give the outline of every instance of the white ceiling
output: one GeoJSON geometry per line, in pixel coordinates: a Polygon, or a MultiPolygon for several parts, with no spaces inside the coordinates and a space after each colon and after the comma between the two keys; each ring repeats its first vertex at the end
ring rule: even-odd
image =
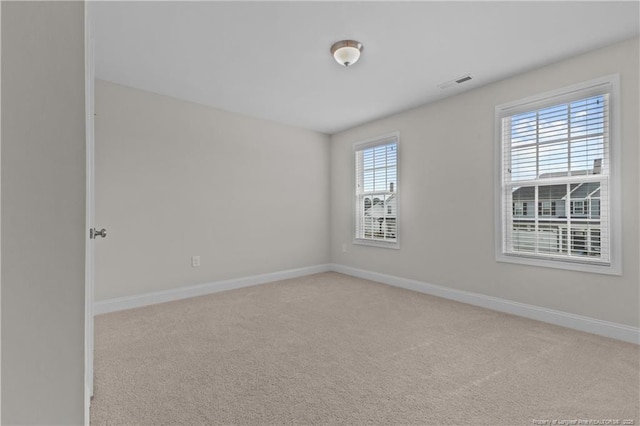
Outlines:
{"type": "Polygon", "coordinates": [[[570,56],[639,35],[639,2],[550,2],[264,2],[90,2],[89,6],[95,43],[96,77],[102,79],[223,109],[327,133],[331,133],[467,90],[570,56]],[[345,69],[334,62],[329,50],[331,43],[342,39],[354,39],[364,43],[363,55],[358,63],[345,69]],[[437,84],[471,73],[473,80],[443,91],[437,84]]]}

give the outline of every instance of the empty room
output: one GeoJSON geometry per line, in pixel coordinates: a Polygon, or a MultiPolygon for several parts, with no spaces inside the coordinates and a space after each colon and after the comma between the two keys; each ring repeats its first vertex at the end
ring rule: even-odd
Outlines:
{"type": "Polygon", "coordinates": [[[109,1],[1,2],[1,16],[1,339],[1,424],[182,425],[377,424],[398,425],[640,425],[640,1],[382,2],[109,1]]]}

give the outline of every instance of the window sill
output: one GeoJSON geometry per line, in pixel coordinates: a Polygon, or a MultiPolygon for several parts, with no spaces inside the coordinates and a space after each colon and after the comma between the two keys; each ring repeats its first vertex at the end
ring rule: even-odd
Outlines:
{"type": "Polygon", "coordinates": [[[401,249],[398,241],[395,242],[379,241],[380,240],[362,239],[357,238],[352,241],[354,245],[362,245],[367,246],[384,248],[391,249],[401,249]]]}
{"type": "Polygon", "coordinates": [[[560,269],[609,275],[622,275],[622,269],[620,264],[603,265],[566,261],[560,259],[556,260],[539,258],[516,255],[507,255],[499,252],[496,256],[496,262],[510,263],[549,268],[560,269]]]}

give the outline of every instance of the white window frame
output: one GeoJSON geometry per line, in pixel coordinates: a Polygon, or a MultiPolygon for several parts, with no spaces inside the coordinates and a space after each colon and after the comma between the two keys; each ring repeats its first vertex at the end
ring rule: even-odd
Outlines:
{"type": "Polygon", "coordinates": [[[620,116],[620,78],[618,73],[543,93],[519,100],[502,104],[495,107],[495,190],[495,253],[496,261],[501,262],[613,275],[622,275],[622,216],[620,116]],[[608,227],[610,250],[608,263],[601,264],[569,260],[565,258],[545,258],[523,253],[513,254],[505,250],[506,243],[505,234],[508,219],[504,217],[506,211],[503,206],[503,175],[502,118],[539,109],[603,92],[604,88],[609,95],[609,137],[608,144],[609,158],[608,213],[609,223],[608,227]]]}
{"type": "MultiPolygon", "coordinates": [[[[354,143],[352,156],[353,174],[353,209],[352,213],[353,223],[353,237],[352,244],[359,245],[395,249],[400,249],[400,200],[399,196],[400,188],[400,134],[398,130],[390,133],[354,143]],[[359,194],[357,188],[359,178],[356,168],[356,153],[361,150],[381,145],[392,143],[393,141],[396,145],[396,181],[394,191],[396,202],[395,216],[396,220],[395,226],[396,234],[395,241],[386,241],[366,238],[361,238],[358,234],[360,228],[359,199],[359,194]]],[[[387,207],[385,204],[385,212],[387,207]]]]}

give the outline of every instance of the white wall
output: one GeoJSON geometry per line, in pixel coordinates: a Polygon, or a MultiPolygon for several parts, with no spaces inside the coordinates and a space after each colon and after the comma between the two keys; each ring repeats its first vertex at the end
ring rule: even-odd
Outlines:
{"type": "Polygon", "coordinates": [[[1,160],[2,298],[2,424],[82,424],[84,417],[84,264],[85,236],[85,127],[84,102],[84,2],[2,2],[2,156],[1,160]]]}
{"type": "Polygon", "coordinates": [[[95,300],[100,301],[216,281],[327,263],[329,259],[329,136],[223,111],[99,80],[96,86],[96,227],[107,227],[108,237],[96,241],[96,269],[95,300]],[[201,255],[201,268],[191,268],[191,255],[201,255]]]}
{"type": "Polygon", "coordinates": [[[428,105],[351,129],[332,136],[331,173],[332,262],[353,267],[473,292],[632,326],[639,327],[639,257],[638,224],[639,219],[638,126],[639,107],[638,38],[554,64],[428,105]],[[611,276],[495,262],[494,254],[494,109],[496,105],[612,73],[621,74],[623,215],[623,276],[611,276]],[[352,143],[400,130],[400,226],[401,250],[394,250],[352,245],[353,162],[352,143]],[[342,253],[342,243],[348,244],[348,253],[342,253]]]}

